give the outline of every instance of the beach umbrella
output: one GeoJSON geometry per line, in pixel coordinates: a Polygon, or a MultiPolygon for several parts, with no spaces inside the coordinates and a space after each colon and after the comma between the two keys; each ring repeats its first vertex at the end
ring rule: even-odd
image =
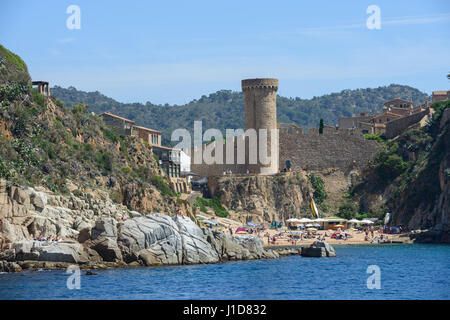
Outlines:
{"type": "Polygon", "coordinates": [[[316,223],[312,225],[315,227],[320,227],[320,224],[316,223]]]}
{"type": "Polygon", "coordinates": [[[307,229],[309,227],[313,227],[313,225],[311,224],[306,224],[307,229]]]}
{"type": "Polygon", "coordinates": [[[318,218],[313,220],[315,222],[324,222],[328,220],[322,218],[318,218]]]}
{"type": "Polygon", "coordinates": [[[303,218],[298,221],[301,223],[306,223],[313,222],[313,220],[307,218],[303,218]]]}
{"type": "Polygon", "coordinates": [[[365,219],[361,221],[361,223],[368,224],[373,224],[374,222],[370,220],[365,219]]]}
{"type": "Polygon", "coordinates": [[[253,227],[257,226],[252,222],[247,222],[247,225],[253,227]]]}
{"type": "Polygon", "coordinates": [[[311,231],[317,231],[317,229],[312,227],[308,229],[311,231]]]}
{"type": "Polygon", "coordinates": [[[360,223],[361,221],[356,219],[352,219],[347,222],[351,223],[360,223]]]}

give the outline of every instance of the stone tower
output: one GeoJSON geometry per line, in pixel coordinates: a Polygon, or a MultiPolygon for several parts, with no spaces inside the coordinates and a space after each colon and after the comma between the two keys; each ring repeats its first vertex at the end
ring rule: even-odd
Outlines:
{"type": "Polygon", "coordinates": [[[258,154],[258,165],[249,165],[249,170],[253,173],[270,174],[274,174],[278,172],[279,165],[278,142],[278,134],[272,139],[273,131],[270,129],[277,129],[276,108],[276,94],[278,87],[278,79],[266,78],[261,79],[248,79],[242,80],[242,89],[244,93],[245,115],[245,130],[252,128],[256,130],[258,134],[258,142],[259,140],[259,129],[267,129],[267,155],[271,160],[270,164],[266,165],[260,163],[260,159],[258,154]],[[271,151],[272,140],[276,141],[276,151],[273,155],[271,151]]]}

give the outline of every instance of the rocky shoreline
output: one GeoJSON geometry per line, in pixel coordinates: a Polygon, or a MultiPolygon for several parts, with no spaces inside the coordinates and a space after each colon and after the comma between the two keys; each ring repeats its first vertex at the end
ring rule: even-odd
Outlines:
{"type": "Polygon", "coordinates": [[[198,227],[190,218],[183,216],[170,217],[159,213],[133,218],[118,222],[112,218],[102,218],[97,220],[94,227],[82,229],[78,235],[78,240],[69,240],[57,242],[38,241],[31,239],[26,239],[13,243],[12,248],[0,252],[0,271],[6,272],[28,270],[51,269],[63,269],[72,264],[77,264],[82,269],[98,269],[123,267],[173,265],[212,263],[237,260],[246,260],[266,258],[275,258],[281,256],[277,251],[265,249],[261,239],[245,235],[230,236],[222,232],[198,227]]]}
{"type": "Polygon", "coordinates": [[[79,265],[81,269],[96,269],[147,266],[217,263],[225,261],[273,258],[288,254],[301,254],[300,248],[278,251],[265,248],[262,239],[247,235],[229,235],[217,230],[199,227],[191,218],[182,215],[170,216],[158,213],[144,215],[135,211],[131,211],[125,206],[113,203],[107,193],[97,190],[90,193],[72,193],[68,196],[55,194],[41,187],[23,187],[11,185],[4,180],[0,180],[0,272],[47,269],[63,269],[72,264],[79,265]]]}
{"type": "Polygon", "coordinates": [[[118,223],[112,218],[103,218],[96,221],[94,229],[83,229],[79,234],[79,241],[71,241],[51,242],[32,240],[24,240],[14,243],[13,248],[0,252],[0,272],[19,272],[25,270],[43,270],[64,269],[73,264],[79,265],[80,269],[100,269],[145,266],[180,265],[216,263],[227,261],[275,258],[286,255],[299,254],[306,256],[325,257],[335,256],[334,249],[326,243],[317,241],[309,247],[302,247],[282,248],[281,250],[265,248],[261,239],[246,235],[238,235],[232,236],[219,231],[198,227],[190,218],[183,216],[170,217],[159,213],[130,219],[118,223]]]}

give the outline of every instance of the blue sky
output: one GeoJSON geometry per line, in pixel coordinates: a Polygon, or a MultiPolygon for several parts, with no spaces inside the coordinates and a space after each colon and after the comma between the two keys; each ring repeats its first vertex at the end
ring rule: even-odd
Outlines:
{"type": "Polygon", "coordinates": [[[450,70],[450,1],[360,1],[242,1],[75,1],[46,1],[1,0],[0,5],[0,43],[22,57],[27,64],[33,79],[50,81],[52,85],[71,86],[88,91],[97,90],[122,102],[142,102],[182,104],[221,89],[240,90],[240,79],[255,77],[276,77],[280,80],[279,95],[307,98],[346,89],[374,87],[396,83],[410,85],[430,94],[434,90],[448,89],[449,85],[446,75],[450,70]],[[67,7],[74,4],[81,8],[81,30],[71,30],[66,27],[67,7]],[[367,15],[366,10],[369,5],[377,5],[381,11],[381,30],[369,30],[366,26],[367,15]]]}

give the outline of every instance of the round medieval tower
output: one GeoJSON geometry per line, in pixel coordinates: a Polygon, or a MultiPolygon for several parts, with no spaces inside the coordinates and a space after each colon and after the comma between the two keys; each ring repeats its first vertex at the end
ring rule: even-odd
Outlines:
{"type": "Polygon", "coordinates": [[[258,137],[258,145],[259,147],[260,129],[266,129],[267,135],[267,156],[270,160],[270,164],[263,164],[260,160],[260,153],[258,148],[258,163],[255,165],[248,165],[250,172],[264,174],[274,174],[278,172],[279,165],[278,142],[276,111],[276,94],[278,87],[278,79],[267,78],[261,79],[248,79],[242,80],[242,89],[244,93],[245,115],[245,130],[252,129],[256,130],[258,137]],[[277,144],[274,145],[276,152],[271,153],[272,142],[277,144]]]}

